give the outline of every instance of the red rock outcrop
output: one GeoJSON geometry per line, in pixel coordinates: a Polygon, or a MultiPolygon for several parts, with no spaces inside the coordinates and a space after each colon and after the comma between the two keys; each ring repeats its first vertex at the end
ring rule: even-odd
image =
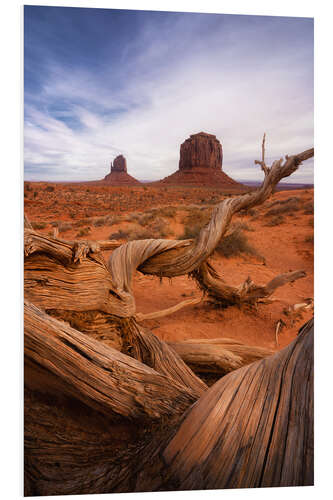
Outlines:
{"type": "Polygon", "coordinates": [[[123,155],[119,155],[114,159],[113,164],[113,166],[111,161],[111,172],[126,172],[127,174],[127,164],[126,159],[123,155]]]}
{"type": "Polygon", "coordinates": [[[114,160],[112,165],[111,161],[111,170],[109,174],[107,174],[103,180],[103,182],[114,185],[137,185],[141,183],[133,177],[127,173],[127,165],[126,158],[122,155],[118,155],[114,160]]]}
{"type": "Polygon", "coordinates": [[[217,140],[215,135],[200,132],[200,133],[192,135],[181,144],[180,151],[179,170],[186,170],[196,168],[211,168],[221,170],[222,168],[222,162],[223,156],[221,143],[217,140]]]}
{"type": "Polygon", "coordinates": [[[158,182],[164,184],[176,185],[211,186],[223,188],[230,191],[238,191],[249,190],[247,187],[235,181],[224,172],[222,170],[223,153],[221,143],[214,135],[203,132],[191,135],[180,147],[180,151],[179,170],[158,182]]]}

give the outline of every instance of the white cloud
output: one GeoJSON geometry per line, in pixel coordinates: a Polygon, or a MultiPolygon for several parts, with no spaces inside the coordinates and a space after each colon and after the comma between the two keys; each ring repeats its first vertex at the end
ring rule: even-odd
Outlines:
{"type": "MultiPolygon", "coordinates": [[[[33,104],[27,106],[25,132],[25,162],[29,167],[27,175],[28,179],[63,180],[93,180],[102,178],[108,172],[110,161],[120,152],[127,157],[129,173],[139,179],[158,180],[177,170],[180,144],[191,134],[202,130],[216,135],[224,149],[224,170],[237,179],[258,179],[262,175],[253,165],[253,160],[259,157],[263,132],[267,133],[267,158],[275,159],[285,154],[296,153],[313,146],[312,68],[305,64],[299,47],[289,47],[284,59],[279,52],[267,55],[261,46],[259,55],[254,52],[257,45],[244,48],[244,42],[233,37],[221,44],[221,34],[213,32],[202,44],[199,37],[191,47],[185,43],[189,34],[180,21],[175,26],[166,26],[165,33],[160,34],[159,42],[154,42],[157,33],[145,32],[137,45],[142,48],[138,55],[129,48],[127,60],[117,74],[117,81],[123,81],[123,86],[113,86],[112,66],[104,75],[93,74],[86,70],[68,72],[58,66],[51,68],[51,76],[40,97],[40,110],[33,104]],[[59,118],[55,118],[48,110],[49,102],[66,101],[66,115],[77,125],[72,128],[59,118]],[[177,54],[177,40],[182,42],[177,54]]],[[[312,163],[308,162],[289,180],[293,182],[312,182],[312,163]]]]}

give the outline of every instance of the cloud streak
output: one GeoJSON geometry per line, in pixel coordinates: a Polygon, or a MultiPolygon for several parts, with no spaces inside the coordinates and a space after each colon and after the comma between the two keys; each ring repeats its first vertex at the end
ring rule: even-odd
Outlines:
{"type": "MultiPolygon", "coordinates": [[[[309,19],[163,13],[136,13],[132,11],[118,11],[118,23],[113,23],[114,31],[108,33],[115,11],[107,11],[103,18],[101,40],[95,41],[85,60],[79,42],[83,36],[92,41],[100,25],[94,25],[92,30],[82,34],[85,18],[79,11],[88,9],[76,9],[70,14],[77,24],[69,23],[75,43],[61,42],[54,18],[48,32],[46,18],[37,16],[37,11],[26,12],[26,22],[31,24],[30,35],[25,38],[26,51],[25,122],[25,177],[30,180],[96,180],[108,173],[110,161],[119,153],[126,155],[130,174],[140,179],[156,180],[167,176],[178,168],[180,144],[191,134],[202,130],[215,134],[222,143],[224,154],[223,170],[236,179],[256,180],[262,176],[252,161],[259,156],[262,133],[267,133],[267,160],[275,159],[285,154],[296,153],[313,146],[313,22],[309,19]],[[38,71],[39,78],[31,76],[31,67],[38,71]],[[124,36],[125,29],[131,29],[131,36],[124,36]],[[46,32],[45,50],[40,49],[46,32]],[[118,38],[123,43],[113,47],[118,38]]],[[[290,180],[294,182],[313,182],[313,163],[309,161],[290,180]]],[[[61,8],[55,20],[68,19],[68,9],[61,8]]]]}

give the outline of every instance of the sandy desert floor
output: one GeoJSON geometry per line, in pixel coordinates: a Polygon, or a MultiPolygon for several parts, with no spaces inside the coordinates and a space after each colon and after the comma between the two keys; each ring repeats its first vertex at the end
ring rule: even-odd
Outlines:
{"type": "MultiPolygon", "coordinates": [[[[238,255],[224,256],[216,252],[212,257],[212,263],[227,283],[237,286],[249,276],[258,284],[265,284],[278,274],[290,271],[304,270],[307,276],[278,289],[272,296],[275,300],[269,304],[261,304],[255,309],[232,307],[220,310],[205,302],[190,306],[158,320],[146,320],[145,324],[161,339],[171,341],[193,338],[210,338],[223,337],[234,338],[250,345],[256,345],[279,350],[291,342],[295,337],[300,326],[313,315],[313,308],[296,312],[290,311],[290,307],[313,298],[313,234],[314,230],[313,189],[278,191],[263,205],[233,218],[231,232],[238,227],[252,252],[241,251],[238,255]],[[280,319],[284,323],[276,341],[275,328],[280,319]]],[[[116,239],[124,243],[129,239],[140,239],[152,237],[172,238],[191,237],[207,220],[215,204],[227,196],[234,196],[215,189],[141,186],[135,187],[118,187],[84,184],[54,184],[25,182],[24,189],[25,212],[37,231],[52,235],[55,229],[61,238],[70,240],[77,239],[99,240],[116,239]]],[[[200,292],[193,281],[185,276],[160,281],[157,277],[145,276],[137,272],[133,282],[138,312],[148,313],[170,307],[187,298],[201,297],[200,292]]]]}

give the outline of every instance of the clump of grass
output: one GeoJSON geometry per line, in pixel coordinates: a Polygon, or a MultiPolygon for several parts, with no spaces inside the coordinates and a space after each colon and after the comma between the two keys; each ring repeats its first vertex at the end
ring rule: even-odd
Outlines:
{"type": "Polygon", "coordinates": [[[233,256],[238,256],[244,254],[260,257],[259,253],[257,251],[253,246],[249,244],[247,237],[241,229],[238,228],[233,231],[227,235],[222,238],[216,248],[216,252],[224,257],[229,258],[233,256]]]}
{"type": "Polygon", "coordinates": [[[202,226],[202,227],[206,225],[209,221],[211,217],[212,210],[211,208],[207,208],[192,206],[186,207],[187,211],[187,215],[184,217],[183,221],[184,225],[196,225],[198,224],[202,226]]]}
{"type": "Polygon", "coordinates": [[[119,229],[118,231],[110,234],[109,239],[112,240],[127,239],[128,235],[128,231],[122,230],[124,229],[119,229]]]}
{"type": "Polygon", "coordinates": [[[254,228],[253,228],[246,223],[244,222],[236,222],[231,225],[230,230],[234,231],[235,230],[237,229],[246,231],[251,232],[255,231],[254,228]]]}
{"type": "Polygon", "coordinates": [[[169,218],[175,217],[177,213],[177,208],[173,206],[165,206],[167,207],[163,207],[158,210],[159,214],[162,216],[169,218]]]}
{"type": "Polygon", "coordinates": [[[183,234],[177,238],[181,240],[186,239],[195,239],[198,235],[202,227],[202,225],[200,224],[192,223],[184,226],[184,230],[183,234]]]}
{"type": "Polygon", "coordinates": [[[192,206],[194,205],[186,207],[188,213],[183,219],[184,229],[183,233],[179,238],[180,240],[187,239],[195,239],[198,235],[201,229],[210,221],[212,210],[211,208],[192,206]]]}
{"type": "Polygon", "coordinates": [[[253,208],[248,208],[250,209],[243,209],[238,213],[241,215],[246,216],[250,216],[252,217],[258,214],[258,210],[253,208]]]}
{"type": "Polygon", "coordinates": [[[130,224],[125,228],[121,228],[116,232],[112,233],[109,237],[109,239],[124,239],[128,241],[147,239],[153,239],[164,238],[170,233],[169,227],[165,220],[161,218],[156,218],[151,224],[146,227],[143,227],[136,223],[130,224]]]}
{"type": "Polygon", "coordinates": [[[78,232],[76,236],[78,237],[82,237],[87,235],[90,234],[91,230],[91,228],[89,227],[85,227],[81,228],[79,232],[78,232]]]}
{"type": "Polygon", "coordinates": [[[80,219],[75,222],[75,226],[78,227],[86,226],[88,222],[87,219],[80,219]]]}
{"type": "Polygon", "coordinates": [[[313,215],[314,213],[314,206],[313,202],[309,202],[304,205],[304,212],[302,212],[306,215],[313,215]]]}
{"type": "Polygon", "coordinates": [[[150,210],[149,212],[141,213],[134,212],[127,215],[125,220],[130,222],[134,222],[140,225],[144,226],[148,224],[155,218],[156,214],[154,210],[150,210]]]}
{"type": "Polygon", "coordinates": [[[58,223],[58,227],[59,233],[61,233],[66,232],[72,229],[73,227],[71,223],[67,222],[60,222],[58,223]]]}
{"type": "Polygon", "coordinates": [[[31,222],[31,224],[33,228],[33,229],[38,230],[46,228],[47,224],[46,222],[34,221],[35,222],[31,222]]]}
{"type": "Polygon", "coordinates": [[[215,196],[214,196],[210,198],[209,197],[206,201],[205,199],[205,203],[210,205],[220,203],[218,202],[223,201],[219,198],[221,197],[215,196]]]}
{"type": "Polygon", "coordinates": [[[291,203],[296,203],[300,202],[300,197],[298,196],[295,196],[284,199],[278,199],[274,200],[269,203],[267,203],[267,208],[269,208],[278,205],[283,205],[291,203]]]}
{"type": "Polygon", "coordinates": [[[164,238],[168,235],[169,231],[169,226],[163,218],[159,217],[157,217],[148,227],[147,229],[153,233],[158,238],[164,238]]]}
{"type": "Polygon", "coordinates": [[[271,227],[279,225],[285,222],[285,220],[283,216],[282,215],[278,215],[273,217],[263,225],[270,227],[271,227]]]}
{"type": "Polygon", "coordinates": [[[300,210],[300,201],[299,197],[292,197],[285,200],[277,200],[273,202],[269,205],[270,209],[263,215],[267,216],[270,216],[284,214],[292,214],[297,211],[300,210]]]}
{"type": "Polygon", "coordinates": [[[94,219],[92,222],[95,227],[101,227],[105,225],[106,223],[106,217],[101,217],[94,219]]]}
{"type": "Polygon", "coordinates": [[[88,221],[93,224],[94,227],[101,227],[106,225],[111,226],[119,222],[121,218],[119,216],[111,215],[107,215],[105,216],[86,219],[83,219],[76,224],[79,225],[83,225],[82,221],[85,225],[88,221]]]}

